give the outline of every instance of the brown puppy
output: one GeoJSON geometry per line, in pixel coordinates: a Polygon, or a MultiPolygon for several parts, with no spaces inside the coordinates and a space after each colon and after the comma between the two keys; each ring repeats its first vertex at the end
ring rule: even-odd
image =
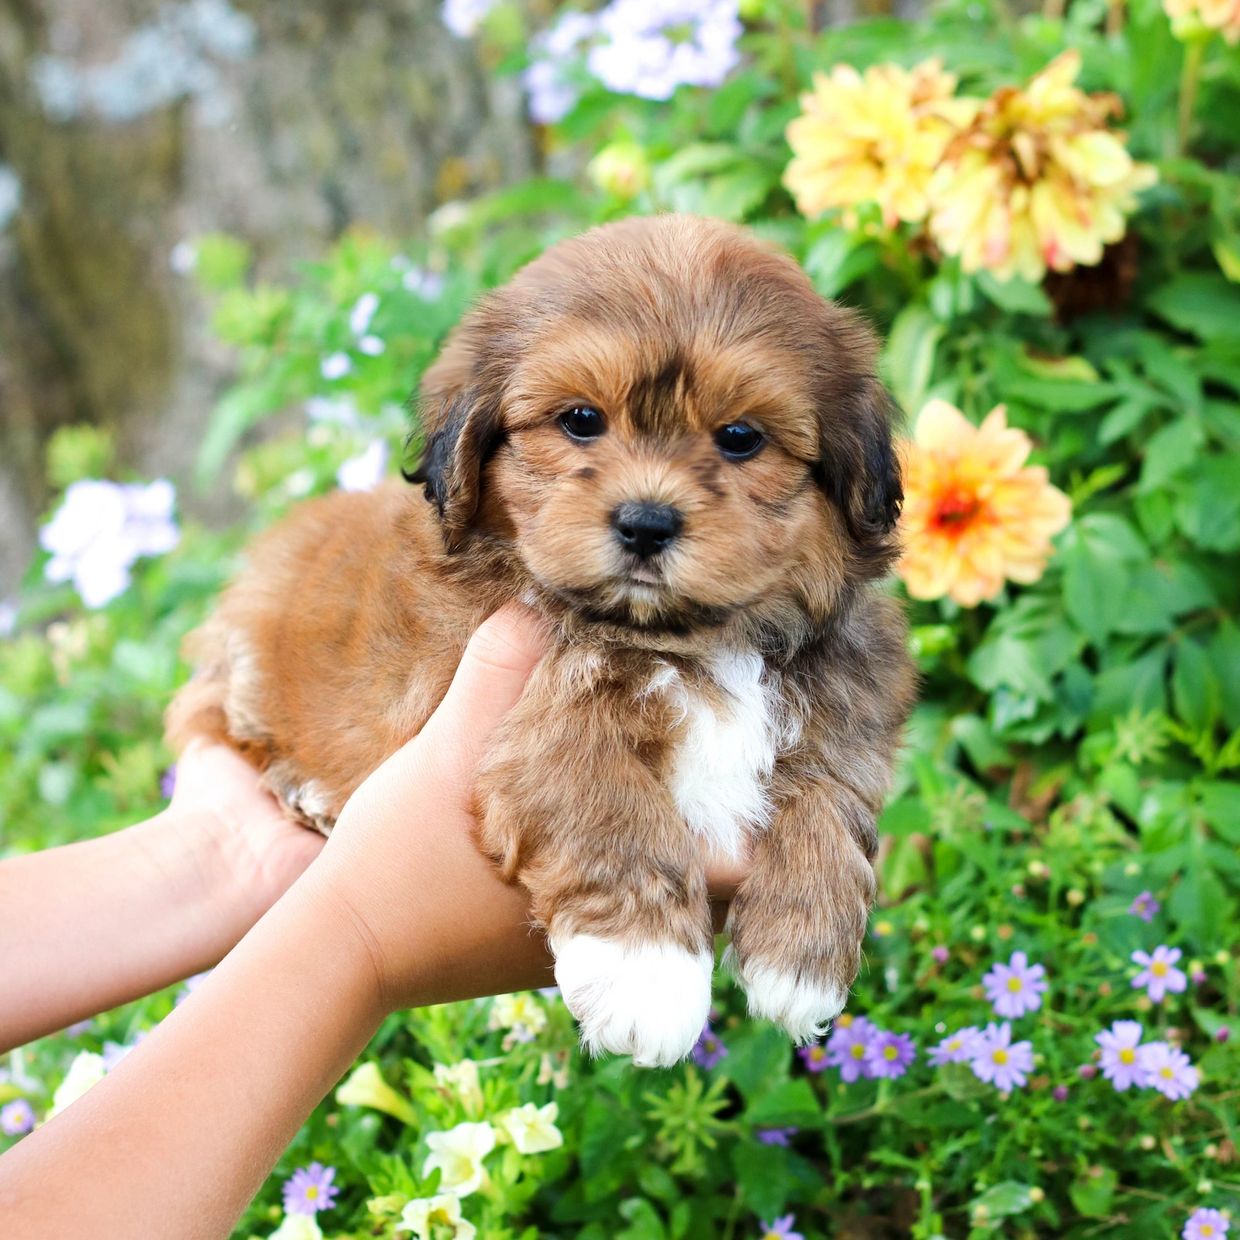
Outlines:
{"type": "Polygon", "coordinates": [[[886,394],[874,376],[875,342],[855,314],[822,301],[796,264],[734,227],[705,219],[670,216],[620,221],[557,245],[480,303],[455,332],[422,384],[425,497],[399,483],[311,502],[266,536],[189,647],[198,672],[169,710],[173,745],[203,734],[229,742],[253,761],[286,804],[325,831],[364,775],[418,730],[443,695],[470,631],[505,599],[524,598],[551,621],[555,643],[504,726],[476,791],[481,845],[508,878],[525,884],[557,958],[556,975],[588,1049],[630,1053],[639,1064],[669,1065],[689,1052],[708,1015],[713,953],[703,862],[710,854],[749,855],[751,870],[730,908],[733,963],[754,1011],[806,1041],[842,1009],[855,972],[874,887],[875,822],[914,687],[898,608],[871,588],[893,560],[900,489],[886,394]]]}

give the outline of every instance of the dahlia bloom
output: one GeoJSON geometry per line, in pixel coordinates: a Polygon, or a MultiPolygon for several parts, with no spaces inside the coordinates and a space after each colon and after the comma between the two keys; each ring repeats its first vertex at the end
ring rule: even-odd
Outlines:
{"type": "Polygon", "coordinates": [[[1180,38],[1191,38],[1203,29],[1220,33],[1229,46],[1240,42],[1240,0],[1163,0],[1163,8],[1171,20],[1173,33],[1180,38]]]}
{"type": "Polygon", "coordinates": [[[1048,268],[1060,272],[1101,261],[1104,245],[1118,241],[1124,234],[1126,217],[1136,209],[1136,193],[1152,185],[1157,176],[1152,166],[1135,163],[1124,146],[1123,135],[1107,130],[1106,120],[1120,108],[1114,95],[1088,95],[1072,85],[1080,69],[1080,54],[1069,50],[1055,59],[1023,89],[1004,86],[982,105],[969,125],[951,141],[928,186],[930,234],[945,253],[959,256],[965,272],[987,269],[1003,280],[1017,274],[1035,283],[1041,280],[1048,268]]]}
{"type": "Polygon", "coordinates": [[[930,59],[908,71],[896,65],[877,65],[860,74],[850,65],[836,65],[829,75],[815,73],[812,90],[801,97],[802,114],[789,124],[786,136],[794,154],[783,179],[802,214],[813,215],[833,207],[852,207],[872,201],[880,205],[886,226],[925,219],[928,209],[927,190],[933,172],[952,137],[973,118],[978,101],[953,98],[957,77],[943,71],[940,61],[930,59]]]}
{"type": "Polygon", "coordinates": [[[964,608],[997,596],[1006,578],[1027,585],[1039,579],[1051,552],[1051,537],[1069,523],[1070,505],[1066,496],[1048,482],[1046,469],[1024,465],[1033,444],[1023,431],[1007,426],[1004,406],[996,407],[977,428],[949,403],[934,399],[923,408],[905,452],[905,499],[902,520],[904,552],[897,569],[913,598],[934,599],[947,595],[964,608]]]}

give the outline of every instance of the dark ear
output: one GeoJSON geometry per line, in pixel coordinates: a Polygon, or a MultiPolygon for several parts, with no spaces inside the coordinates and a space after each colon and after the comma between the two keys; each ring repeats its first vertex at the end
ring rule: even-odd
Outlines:
{"type": "Polygon", "coordinates": [[[872,376],[864,378],[832,420],[824,436],[824,452],[819,464],[821,484],[842,514],[854,544],[854,556],[868,575],[876,575],[888,567],[898,551],[894,534],[903,498],[899,457],[893,443],[893,425],[899,421],[899,410],[885,388],[872,376]]]}
{"type": "Polygon", "coordinates": [[[441,519],[446,548],[455,553],[464,545],[480,502],[482,469],[503,438],[497,400],[486,400],[476,387],[468,387],[448,397],[439,410],[429,411],[422,421],[430,430],[421,462],[415,471],[405,474],[408,481],[423,484],[425,497],[436,505],[441,519]]]}

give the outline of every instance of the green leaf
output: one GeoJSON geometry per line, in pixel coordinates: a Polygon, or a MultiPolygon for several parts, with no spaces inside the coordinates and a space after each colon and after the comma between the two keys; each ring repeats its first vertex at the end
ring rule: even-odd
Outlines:
{"type": "Polygon", "coordinates": [[[1094,515],[1076,522],[1064,535],[1061,546],[1061,561],[1063,568],[1063,594],[1066,610],[1078,628],[1097,646],[1123,622],[1132,566],[1148,558],[1143,543],[1127,523],[1113,517],[1094,515]]]}
{"type": "Polygon", "coordinates": [[[912,415],[920,409],[925,400],[934,368],[936,349],[946,330],[925,305],[911,304],[899,312],[892,326],[883,358],[885,374],[898,403],[912,415]]]}
{"type": "Polygon", "coordinates": [[[1199,422],[1191,418],[1181,418],[1162,427],[1149,438],[1143,452],[1144,461],[1139,486],[1142,491],[1149,491],[1164,485],[1193,462],[1197,457],[1205,438],[1204,432],[1199,422]]]}
{"type": "Polygon", "coordinates": [[[716,1072],[734,1083],[748,1102],[770,1092],[776,1086],[788,1078],[791,1059],[788,1038],[781,1030],[770,1024],[759,1022],[749,1022],[727,1038],[729,1053],[717,1067],[716,1072]]]}
{"type": "Polygon", "coordinates": [[[1172,683],[1172,696],[1177,715],[1197,733],[1206,732],[1217,721],[1221,707],[1221,694],[1210,661],[1204,648],[1195,641],[1185,639],[1176,646],[1172,683]]]}
{"type": "Polygon", "coordinates": [[[1146,298],[1146,305],[1155,313],[1179,329],[1206,341],[1240,339],[1240,289],[1233,286],[1222,276],[1203,273],[1183,273],[1146,298]]]}
{"type": "Polygon", "coordinates": [[[737,1184],[746,1208],[760,1218],[775,1218],[783,1212],[792,1186],[789,1175],[790,1151],[777,1146],[767,1146],[757,1143],[738,1143],[733,1146],[731,1158],[737,1184]]]}
{"type": "Polygon", "coordinates": [[[1211,827],[1222,837],[1233,843],[1240,844],[1240,783],[1227,783],[1219,781],[1202,782],[1198,787],[1202,814],[1211,827]]]}
{"type": "Polygon", "coordinates": [[[1053,312],[1053,304],[1041,287],[1018,277],[1000,281],[991,272],[983,271],[976,275],[977,286],[990,301],[1004,311],[1014,314],[1025,314],[1048,319],[1053,312]]]}
{"type": "Polygon", "coordinates": [[[878,265],[881,257],[880,247],[874,242],[846,229],[835,227],[813,242],[806,254],[803,265],[818,292],[825,297],[835,297],[855,281],[866,275],[878,265]]]}
{"type": "Polygon", "coordinates": [[[1118,1179],[1116,1172],[1109,1167],[1097,1166],[1083,1172],[1075,1178],[1069,1188],[1069,1195],[1073,1204],[1080,1213],[1090,1218],[1103,1218],[1110,1214],[1118,1179]]]}
{"type": "Polygon", "coordinates": [[[992,1186],[973,1200],[971,1209],[984,1211],[986,1217],[991,1220],[1011,1216],[1025,1212],[1033,1203],[1029,1185],[1010,1180],[998,1183],[992,1186]]]}
{"type": "Polygon", "coordinates": [[[821,1119],[821,1106],[809,1083],[803,1079],[787,1080],[764,1095],[748,1110],[746,1118],[753,1126],[772,1127],[794,1126],[804,1128],[817,1126],[821,1119]]]}

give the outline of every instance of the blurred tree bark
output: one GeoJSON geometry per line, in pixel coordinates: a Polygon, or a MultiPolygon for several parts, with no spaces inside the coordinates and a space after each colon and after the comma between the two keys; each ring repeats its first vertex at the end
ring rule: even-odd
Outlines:
{"type": "Polygon", "coordinates": [[[0,230],[0,598],[11,588],[33,545],[35,516],[47,503],[43,463],[47,436],[59,425],[86,421],[115,429],[123,458],[143,472],[183,473],[227,360],[213,353],[195,304],[168,265],[173,246],[186,235],[222,229],[248,239],[269,272],[314,253],[349,225],[363,221],[395,236],[416,234],[426,214],[444,199],[493,187],[531,172],[536,151],[516,80],[495,78],[477,60],[475,43],[456,39],[441,25],[438,0],[232,0],[21,0],[0,2],[0,164],[19,188],[20,204],[0,230]]]}

